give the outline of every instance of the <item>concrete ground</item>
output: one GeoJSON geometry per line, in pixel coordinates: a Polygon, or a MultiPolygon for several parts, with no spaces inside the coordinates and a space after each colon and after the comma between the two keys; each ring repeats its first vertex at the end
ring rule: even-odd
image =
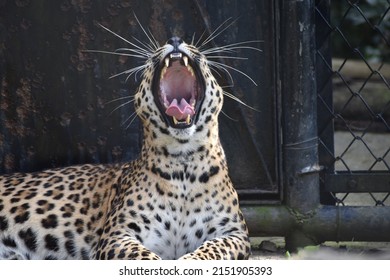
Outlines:
{"type": "Polygon", "coordinates": [[[252,254],[251,259],[256,260],[286,260],[290,259],[297,260],[301,260],[305,259],[310,260],[390,260],[390,242],[326,242],[323,244],[316,246],[309,246],[300,250],[296,253],[285,252],[284,244],[285,246],[284,239],[280,237],[264,237],[260,238],[251,238],[252,248],[252,254]]]}

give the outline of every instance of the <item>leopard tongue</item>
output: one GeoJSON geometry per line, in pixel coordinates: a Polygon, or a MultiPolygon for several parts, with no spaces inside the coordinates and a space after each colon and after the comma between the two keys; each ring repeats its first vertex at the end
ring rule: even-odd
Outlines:
{"type": "Polygon", "coordinates": [[[168,107],[165,112],[168,115],[179,121],[188,121],[195,113],[193,106],[191,106],[183,97],[180,102],[180,105],[177,100],[178,99],[174,99],[168,107]]]}

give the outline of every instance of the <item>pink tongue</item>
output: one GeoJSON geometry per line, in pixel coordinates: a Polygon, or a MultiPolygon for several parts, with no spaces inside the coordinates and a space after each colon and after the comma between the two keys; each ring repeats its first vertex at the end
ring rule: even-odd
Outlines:
{"type": "Polygon", "coordinates": [[[192,117],[195,113],[195,112],[191,105],[188,104],[186,100],[182,98],[179,105],[177,99],[174,99],[166,110],[166,114],[172,117],[174,117],[178,120],[185,120],[189,114],[192,117]]]}

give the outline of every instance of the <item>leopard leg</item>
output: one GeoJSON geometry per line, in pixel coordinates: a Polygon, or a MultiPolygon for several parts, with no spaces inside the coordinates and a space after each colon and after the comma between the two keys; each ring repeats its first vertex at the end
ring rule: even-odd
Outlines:
{"type": "Polygon", "coordinates": [[[231,260],[248,259],[250,254],[250,243],[246,233],[238,233],[223,237],[215,238],[211,240],[206,241],[199,247],[194,251],[184,255],[179,259],[182,260],[231,260]]]}
{"type": "Polygon", "coordinates": [[[139,260],[157,260],[161,259],[158,255],[149,250],[144,246],[137,240],[130,237],[131,236],[123,235],[115,235],[115,237],[110,237],[109,235],[105,235],[100,241],[95,253],[92,259],[106,259],[139,260]]]}

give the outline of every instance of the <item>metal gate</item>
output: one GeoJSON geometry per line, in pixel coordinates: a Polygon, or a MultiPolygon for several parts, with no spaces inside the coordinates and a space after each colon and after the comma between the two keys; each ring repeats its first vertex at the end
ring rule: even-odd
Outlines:
{"type": "Polygon", "coordinates": [[[388,139],[390,131],[390,75],[385,70],[389,61],[389,31],[390,3],[385,1],[376,1],[376,5],[382,5],[375,13],[368,11],[370,3],[359,1],[279,1],[280,20],[280,62],[282,107],[283,161],[283,181],[284,197],[282,206],[270,207],[247,208],[256,232],[263,235],[277,235],[286,237],[286,247],[290,250],[312,244],[318,244],[324,241],[390,241],[390,209],[389,205],[390,183],[390,142],[378,150],[374,139],[379,135],[370,135],[371,131],[383,133],[383,139],[388,139]],[[349,63],[356,67],[355,59],[365,68],[361,77],[353,84],[345,70],[349,63]],[[377,60],[373,62],[364,51],[365,43],[375,36],[377,60]],[[372,202],[371,207],[360,201],[348,200],[356,193],[367,193],[372,202]],[[368,157],[352,159],[356,144],[360,146],[368,157]],[[381,93],[368,91],[368,85],[373,82],[381,84],[381,93]],[[353,166],[353,160],[362,160],[369,157],[367,166],[353,166]],[[360,40],[354,42],[348,34],[363,32],[360,40]],[[372,94],[380,94],[382,102],[372,103],[372,94]],[[361,111],[355,117],[350,116],[351,107],[361,111]],[[343,140],[343,146],[335,151],[335,142],[343,140]],[[341,44],[344,48],[342,53],[338,48],[341,44]],[[347,141],[340,139],[346,135],[347,141]]]}

